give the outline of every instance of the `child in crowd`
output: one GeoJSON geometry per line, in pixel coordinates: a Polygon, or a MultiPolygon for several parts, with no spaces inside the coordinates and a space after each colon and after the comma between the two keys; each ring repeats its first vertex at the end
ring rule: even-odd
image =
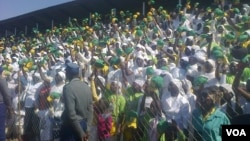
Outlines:
{"type": "Polygon", "coordinates": [[[16,85],[14,91],[15,92],[15,96],[13,97],[12,102],[14,110],[14,115],[12,119],[11,124],[9,128],[6,129],[8,129],[7,133],[8,137],[10,140],[17,139],[19,141],[23,141],[22,137],[23,135],[24,118],[25,114],[24,107],[25,89],[23,86],[24,85],[16,85]]]}
{"type": "Polygon", "coordinates": [[[111,141],[111,136],[110,132],[112,127],[112,111],[111,106],[110,106],[108,101],[105,99],[100,99],[98,103],[98,111],[99,109],[98,118],[98,122],[97,126],[98,132],[98,136],[100,141],[111,141]]]}

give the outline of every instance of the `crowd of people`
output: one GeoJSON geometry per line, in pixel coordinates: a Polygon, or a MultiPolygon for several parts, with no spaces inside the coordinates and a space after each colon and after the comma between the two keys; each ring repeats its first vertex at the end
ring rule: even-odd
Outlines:
{"type": "Polygon", "coordinates": [[[169,11],[163,6],[156,7],[153,0],[148,1],[149,10],[144,16],[140,12],[122,11],[112,11],[108,22],[102,20],[102,15],[98,13],[91,14],[91,19],[71,19],[68,25],[55,26],[45,31],[33,30],[33,36],[20,35],[0,38],[0,64],[1,80],[6,79],[8,86],[0,81],[0,93],[4,95],[0,99],[0,111],[5,108],[1,107],[1,103],[7,103],[7,111],[13,115],[6,119],[6,139],[16,139],[26,141],[51,141],[62,140],[62,136],[71,131],[75,131],[81,136],[82,140],[97,141],[193,141],[221,141],[221,125],[242,124],[247,124],[246,120],[239,120],[238,117],[250,114],[250,73],[248,52],[250,45],[250,5],[236,1],[214,1],[213,5],[206,7],[189,1],[182,5],[178,5],[174,10],[169,11]],[[67,132],[62,125],[69,120],[82,120],[86,121],[84,132],[75,122],[73,127],[68,127],[67,132]],[[80,110],[86,108],[89,97],[81,94],[86,94],[91,90],[93,107],[89,105],[88,110],[93,110],[93,114],[80,110]],[[79,81],[68,79],[67,75],[77,74],[79,81]],[[75,115],[73,106],[76,110],[81,116],[75,115]],[[71,70],[66,69],[69,64],[73,66],[71,70]],[[65,110],[69,115],[65,117],[65,110]],[[8,102],[1,102],[7,99],[8,102]]]}

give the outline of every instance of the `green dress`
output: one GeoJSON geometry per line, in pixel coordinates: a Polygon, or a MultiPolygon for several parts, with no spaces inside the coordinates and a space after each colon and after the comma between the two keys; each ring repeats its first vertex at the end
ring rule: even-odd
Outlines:
{"type": "Polygon", "coordinates": [[[137,117],[138,119],[138,114],[137,112],[138,108],[138,104],[140,99],[143,95],[143,93],[139,92],[135,92],[132,87],[129,87],[125,92],[126,106],[124,118],[123,128],[124,126],[123,134],[124,140],[132,140],[133,138],[137,138],[136,135],[138,124],[137,117]]]}
{"type": "Polygon", "coordinates": [[[120,94],[112,94],[107,97],[109,101],[112,105],[113,110],[112,113],[113,120],[117,122],[119,121],[119,118],[124,112],[126,104],[126,100],[124,96],[120,94]]]}

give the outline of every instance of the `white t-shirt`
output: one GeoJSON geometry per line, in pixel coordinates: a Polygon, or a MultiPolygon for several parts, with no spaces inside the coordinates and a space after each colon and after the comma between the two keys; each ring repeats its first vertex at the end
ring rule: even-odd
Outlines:
{"type": "Polygon", "coordinates": [[[38,88],[42,86],[43,82],[39,82],[35,84],[28,84],[26,90],[25,106],[27,108],[35,107],[34,106],[36,100],[37,94],[37,92],[38,88]]]}
{"type": "Polygon", "coordinates": [[[172,119],[176,121],[178,125],[181,129],[187,129],[188,125],[188,122],[190,118],[191,114],[191,110],[190,105],[188,100],[180,94],[176,97],[171,97],[169,93],[164,93],[161,99],[161,102],[163,107],[162,108],[165,114],[167,120],[171,122],[172,119]]]}
{"type": "Polygon", "coordinates": [[[40,137],[41,141],[45,141],[52,140],[52,122],[51,118],[49,114],[49,110],[48,109],[46,110],[42,110],[37,113],[37,114],[40,119],[39,127],[40,131],[40,137]]]}
{"type": "Polygon", "coordinates": [[[57,117],[61,117],[62,113],[64,109],[64,106],[62,100],[61,102],[61,98],[63,91],[63,89],[64,85],[57,86],[55,85],[53,86],[52,87],[50,93],[50,95],[54,93],[58,93],[60,96],[59,98],[55,99],[54,98],[53,105],[54,115],[52,116],[57,117]]]}

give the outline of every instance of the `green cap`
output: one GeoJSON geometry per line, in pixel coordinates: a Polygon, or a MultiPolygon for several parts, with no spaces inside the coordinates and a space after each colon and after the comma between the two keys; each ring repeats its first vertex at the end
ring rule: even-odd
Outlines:
{"type": "Polygon", "coordinates": [[[246,82],[250,77],[250,68],[246,67],[243,72],[242,75],[243,82],[244,80],[246,82]]]}
{"type": "Polygon", "coordinates": [[[31,68],[31,70],[36,70],[37,69],[37,65],[33,65],[31,68]]]}
{"type": "Polygon", "coordinates": [[[160,38],[157,42],[157,46],[162,47],[164,46],[164,41],[161,39],[160,38]]]}
{"type": "Polygon", "coordinates": [[[208,78],[207,78],[204,76],[199,76],[194,79],[194,84],[193,82],[195,88],[196,87],[203,85],[207,82],[208,78]]]}
{"type": "Polygon", "coordinates": [[[157,125],[157,131],[161,134],[165,133],[165,132],[169,126],[169,123],[165,120],[160,120],[157,125]]]}
{"type": "Polygon", "coordinates": [[[216,57],[215,58],[215,59],[222,58],[224,57],[224,53],[220,50],[213,50],[212,52],[212,56],[216,57]]]}
{"type": "Polygon", "coordinates": [[[247,41],[249,39],[249,35],[243,34],[242,34],[238,37],[238,41],[241,42],[247,41]]]}
{"type": "Polygon", "coordinates": [[[5,71],[6,70],[8,69],[7,65],[3,65],[2,67],[5,71]]]}
{"type": "Polygon", "coordinates": [[[147,75],[151,75],[155,72],[154,71],[153,67],[147,67],[146,69],[146,73],[147,75]]]}
{"type": "Polygon", "coordinates": [[[59,99],[61,95],[62,94],[55,92],[53,92],[50,94],[53,99],[59,99]]]}
{"type": "Polygon", "coordinates": [[[137,34],[135,35],[141,37],[143,35],[143,31],[139,29],[138,31],[137,29],[135,34],[137,34]]]}
{"type": "Polygon", "coordinates": [[[210,28],[211,24],[212,24],[212,20],[206,20],[204,23],[204,27],[206,27],[210,28]]]}
{"type": "Polygon", "coordinates": [[[153,30],[154,33],[158,33],[159,29],[158,31],[158,28],[154,27],[153,30]]]}
{"type": "Polygon", "coordinates": [[[195,36],[196,34],[197,33],[193,30],[189,30],[188,33],[189,36],[195,36]]]}
{"type": "Polygon", "coordinates": [[[132,47],[129,47],[125,48],[124,52],[127,54],[128,54],[132,53],[134,49],[132,47]]]}
{"type": "Polygon", "coordinates": [[[207,7],[206,9],[209,13],[210,11],[211,13],[212,9],[211,7],[207,7]]]}
{"type": "Polygon", "coordinates": [[[98,24],[96,23],[93,27],[93,29],[97,30],[101,29],[101,28],[100,24],[98,24]]]}
{"type": "Polygon", "coordinates": [[[168,70],[168,67],[167,66],[163,66],[162,65],[161,70],[168,70]]]}
{"type": "Polygon", "coordinates": [[[117,48],[115,49],[116,55],[121,56],[123,54],[123,50],[121,48],[117,48]]]}
{"type": "Polygon", "coordinates": [[[183,45],[184,43],[184,41],[182,40],[178,40],[178,45],[183,45]]]}
{"type": "Polygon", "coordinates": [[[220,16],[224,16],[224,12],[219,8],[216,8],[214,12],[215,14],[215,16],[222,17],[220,16]]]}
{"type": "Polygon", "coordinates": [[[149,55],[148,58],[148,59],[152,60],[154,64],[157,64],[157,60],[158,62],[157,57],[149,55]]]}
{"type": "Polygon", "coordinates": [[[151,79],[151,83],[155,84],[158,89],[162,88],[163,86],[163,84],[164,82],[162,77],[157,75],[158,76],[153,76],[151,79]]]}
{"type": "Polygon", "coordinates": [[[196,2],[194,5],[194,7],[197,7],[199,4],[199,2],[196,2]]]}
{"type": "Polygon", "coordinates": [[[208,34],[201,34],[200,37],[205,38],[209,37],[208,36],[208,34]]]}
{"type": "Polygon", "coordinates": [[[99,46],[104,47],[106,46],[106,43],[103,39],[99,41],[99,46]]]}
{"type": "Polygon", "coordinates": [[[95,46],[99,45],[99,40],[97,39],[93,39],[92,42],[93,45],[95,46]]]}
{"type": "Polygon", "coordinates": [[[186,16],[182,16],[181,21],[183,22],[188,18],[186,16]]]}
{"type": "Polygon", "coordinates": [[[138,115],[136,111],[132,110],[131,109],[128,113],[128,117],[134,117],[134,118],[138,117],[138,115]]]}
{"type": "Polygon", "coordinates": [[[183,26],[179,26],[177,29],[178,32],[183,32],[184,31],[184,27],[183,26]]]}
{"type": "Polygon", "coordinates": [[[234,13],[239,14],[240,12],[241,11],[237,8],[235,8],[233,9],[234,13]]]}
{"type": "Polygon", "coordinates": [[[212,48],[212,51],[218,50],[222,51],[222,48],[220,46],[216,45],[215,44],[212,48]]]}
{"type": "Polygon", "coordinates": [[[103,68],[104,66],[104,61],[100,59],[97,59],[94,64],[95,67],[99,68],[103,68]]]}
{"type": "Polygon", "coordinates": [[[112,57],[111,57],[109,61],[110,65],[116,65],[120,63],[121,61],[119,57],[118,56],[114,56],[112,57]]]}
{"type": "Polygon", "coordinates": [[[22,65],[24,63],[24,59],[20,59],[18,62],[19,65],[22,65]]]}
{"type": "Polygon", "coordinates": [[[229,40],[230,41],[235,39],[235,35],[231,33],[230,33],[228,34],[227,34],[224,36],[225,40],[229,40]]]}
{"type": "Polygon", "coordinates": [[[22,52],[26,52],[27,51],[25,47],[22,47],[21,50],[22,52]]]}
{"type": "Polygon", "coordinates": [[[223,26],[225,27],[225,29],[230,31],[234,31],[234,30],[233,26],[232,26],[228,24],[227,24],[223,26]]]}
{"type": "Polygon", "coordinates": [[[163,6],[159,6],[158,11],[159,11],[163,10],[163,6]]]}
{"type": "Polygon", "coordinates": [[[242,20],[244,23],[248,23],[250,21],[250,17],[246,15],[244,15],[242,16],[242,20]]]}
{"type": "Polygon", "coordinates": [[[67,43],[72,44],[74,39],[70,37],[67,39],[67,43]]]}

